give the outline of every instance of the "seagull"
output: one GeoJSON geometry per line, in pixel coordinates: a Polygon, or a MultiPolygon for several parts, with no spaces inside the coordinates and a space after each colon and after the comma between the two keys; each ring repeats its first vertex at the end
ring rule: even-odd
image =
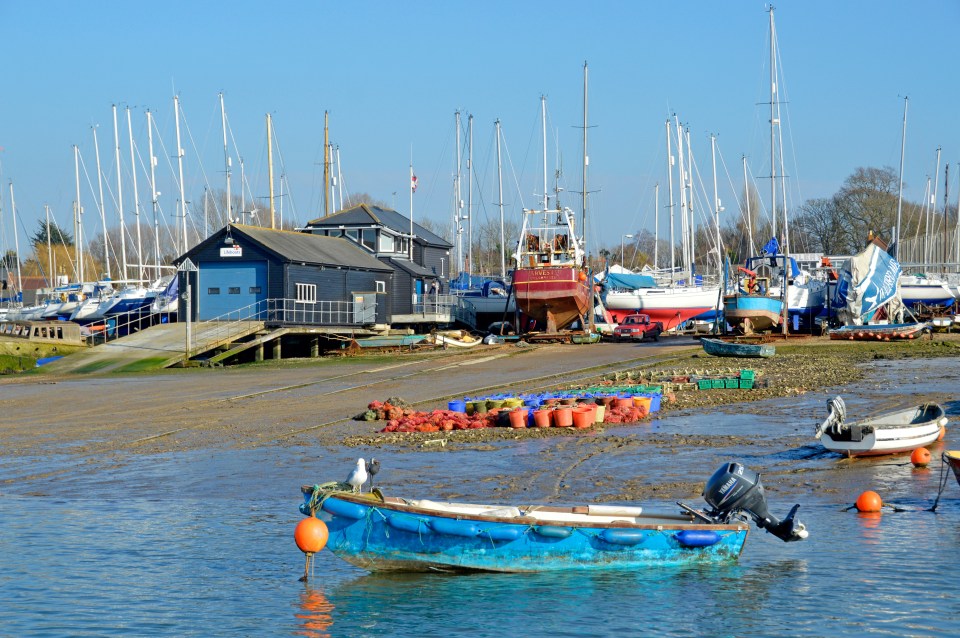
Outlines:
{"type": "Polygon", "coordinates": [[[363,458],[359,458],[355,468],[350,473],[346,482],[352,486],[354,492],[360,492],[364,483],[367,481],[368,476],[366,470],[365,462],[363,458]]]}
{"type": "Polygon", "coordinates": [[[380,463],[377,459],[373,458],[370,462],[366,469],[369,475],[369,479],[371,484],[371,492],[374,487],[373,482],[373,478],[379,471],[380,467],[380,463]]]}

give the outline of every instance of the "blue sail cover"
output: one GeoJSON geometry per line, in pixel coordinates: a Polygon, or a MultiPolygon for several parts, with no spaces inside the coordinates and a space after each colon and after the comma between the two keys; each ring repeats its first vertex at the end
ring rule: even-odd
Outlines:
{"type": "Polygon", "coordinates": [[[832,302],[835,308],[845,308],[854,320],[869,316],[898,294],[898,284],[902,271],[899,262],[885,251],[871,243],[864,251],[850,259],[846,266],[840,274],[832,302]]]}
{"type": "Polygon", "coordinates": [[[451,291],[466,291],[475,290],[480,291],[488,282],[494,282],[501,287],[506,287],[502,279],[498,277],[492,277],[464,272],[460,272],[457,277],[449,281],[449,287],[451,291]]]}
{"type": "Polygon", "coordinates": [[[606,276],[604,284],[606,288],[610,289],[633,290],[641,288],[652,288],[657,285],[653,277],[647,275],[633,274],[621,274],[608,272],[606,276]]]}

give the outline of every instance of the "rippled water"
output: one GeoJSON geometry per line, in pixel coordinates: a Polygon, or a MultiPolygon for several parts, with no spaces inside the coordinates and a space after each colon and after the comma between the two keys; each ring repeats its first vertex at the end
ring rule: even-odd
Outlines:
{"type": "MultiPolygon", "coordinates": [[[[770,489],[771,511],[783,515],[795,499],[812,538],[788,545],[754,528],[739,563],[626,572],[517,575],[370,575],[324,552],[318,556],[309,586],[297,581],[304,563],[292,540],[301,482],[314,482],[317,459],[308,452],[289,449],[171,455],[142,459],[133,465],[72,480],[8,486],[0,497],[0,636],[634,636],[836,636],[840,635],[953,636],[960,634],[960,609],[954,576],[960,569],[960,489],[951,476],[936,513],[926,511],[938,491],[939,462],[922,471],[904,464],[904,458],[842,462],[805,441],[750,458],[750,448],[721,451],[757,469],[793,464],[813,470],[842,467],[840,488],[784,497],[770,489]],[[867,486],[909,511],[871,516],[842,511],[867,486]]],[[[532,466],[552,441],[519,443],[499,452],[397,455],[389,469],[400,477],[421,475],[416,497],[429,489],[429,475],[457,471],[480,478],[462,489],[472,496],[495,497],[496,475],[517,464],[532,466]]],[[[750,415],[687,415],[663,420],[649,430],[699,432],[734,431],[768,438],[770,415],[793,415],[799,435],[809,436],[810,426],[797,415],[823,413],[823,393],[779,402],[750,415]]],[[[913,362],[888,364],[869,381],[882,393],[889,383],[914,375],[925,393],[958,393],[959,362],[951,360],[934,364],[913,362]]],[[[611,457],[620,471],[650,471],[671,461],[611,457]]],[[[946,440],[959,447],[960,401],[946,402],[954,425],[946,440]]],[[[5,459],[0,475],[14,472],[13,465],[31,460],[5,459]]],[[[346,450],[334,462],[344,469],[356,451],[346,450]]],[[[851,411],[863,406],[852,396],[851,411]]],[[[672,502],[654,503],[673,510],[672,502]]]]}

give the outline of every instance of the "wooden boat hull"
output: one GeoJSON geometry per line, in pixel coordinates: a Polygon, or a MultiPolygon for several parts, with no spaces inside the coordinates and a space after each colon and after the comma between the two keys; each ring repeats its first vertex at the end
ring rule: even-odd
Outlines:
{"type": "Polygon", "coordinates": [[[953,472],[953,473],[959,485],[960,483],[960,451],[956,450],[943,452],[942,459],[946,462],[953,472]]]}
{"type": "MultiPolygon", "coordinates": [[[[739,557],[748,534],[747,524],[702,524],[689,515],[652,515],[639,513],[640,508],[624,508],[624,514],[592,514],[589,505],[576,508],[533,507],[522,510],[514,507],[407,501],[389,498],[382,501],[369,494],[336,493],[324,499],[316,515],[327,523],[329,534],[327,548],[345,561],[370,571],[537,572],[558,570],[633,569],[672,565],[734,561],[739,557]]],[[[313,488],[303,487],[305,502],[308,508],[313,488]]]]}
{"type": "Polygon", "coordinates": [[[774,356],[776,351],[775,346],[767,344],[748,344],[728,342],[717,339],[701,338],[701,345],[706,353],[714,356],[758,358],[768,358],[774,356]]]}
{"type": "Polygon", "coordinates": [[[757,295],[729,295],[723,298],[725,321],[735,328],[739,328],[746,334],[753,332],[768,330],[780,324],[783,304],[781,300],[776,298],[757,295]]]}
{"type": "Polygon", "coordinates": [[[586,274],[581,269],[571,266],[553,266],[538,268],[520,268],[513,271],[512,288],[518,307],[522,313],[535,320],[550,333],[567,327],[585,315],[589,308],[590,291],[588,287],[586,274]]]}
{"type": "Polygon", "coordinates": [[[823,432],[820,440],[825,449],[852,457],[871,456],[909,452],[936,442],[947,423],[947,419],[941,406],[934,404],[925,404],[919,406],[844,425],[842,429],[829,428],[823,432]]]}
{"type": "Polygon", "coordinates": [[[831,330],[829,335],[832,340],[885,341],[912,340],[920,337],[925,333],[931,330],[930,324],[923,322],[918,323],[874,325],[846,326],[831,330]]]}

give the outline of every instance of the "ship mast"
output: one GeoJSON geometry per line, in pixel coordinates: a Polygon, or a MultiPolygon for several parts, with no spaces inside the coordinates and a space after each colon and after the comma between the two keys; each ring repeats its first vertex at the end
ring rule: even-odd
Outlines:
{"type": "Polygon", "coordinates": [[[134,212],[136,223],[137,255],[138,266],[137,277],[141,282],[144,278],[144,269],[142,253],[142,240],[140,218],[140,207],[137,178],[136,174],[135,149],[132,128],[132,121],[130,108],[126,107],[128,129],[133,193],[134,199],[134,212]]]}
{"type": "Polygon", "coordinates": [[[588,203],[587,178],[589,159],[587,149],[588,105],[588,66],[585,60],[583,70],[583,134],[582,132],[583,154],[582,183],[581,228],[585,255],[588,255],[587,242],[587,211],[588,203]]]}
{"type": "Polygon", "coordinates": [[[902,215],[902,201],[903,179],[903,172],[905,152],[905,138],[907,119],[908,97],[904,96],[904,102],[903,121],[902,128],[901,151],[899,177],[898,198],[896,225],[896,232],[894,240],[894,244],[896,248],[896,258],[900,260],[900,246],[902,215]]]}
{"type": "Polygon", "coordinates": [[[499,197],[498,204],[500,215],[500,276],[505,279],[506,273],[505,239],[504,232],[504,213],[503,190],[501,152],[501,142],[500,121],[498,118],[495,122],[498,171],[498,181],[499,197]]]}
{"type": "Polygon", "coordinates": [[[227,128],[224,99],[223,93],[220,91],[219,96],[221,111],[221,116],[224,156],[226,188],[226,203],[227,223],[233,222],[232,209],[231,178],[231,160],[228,149],[227,128]]]}

